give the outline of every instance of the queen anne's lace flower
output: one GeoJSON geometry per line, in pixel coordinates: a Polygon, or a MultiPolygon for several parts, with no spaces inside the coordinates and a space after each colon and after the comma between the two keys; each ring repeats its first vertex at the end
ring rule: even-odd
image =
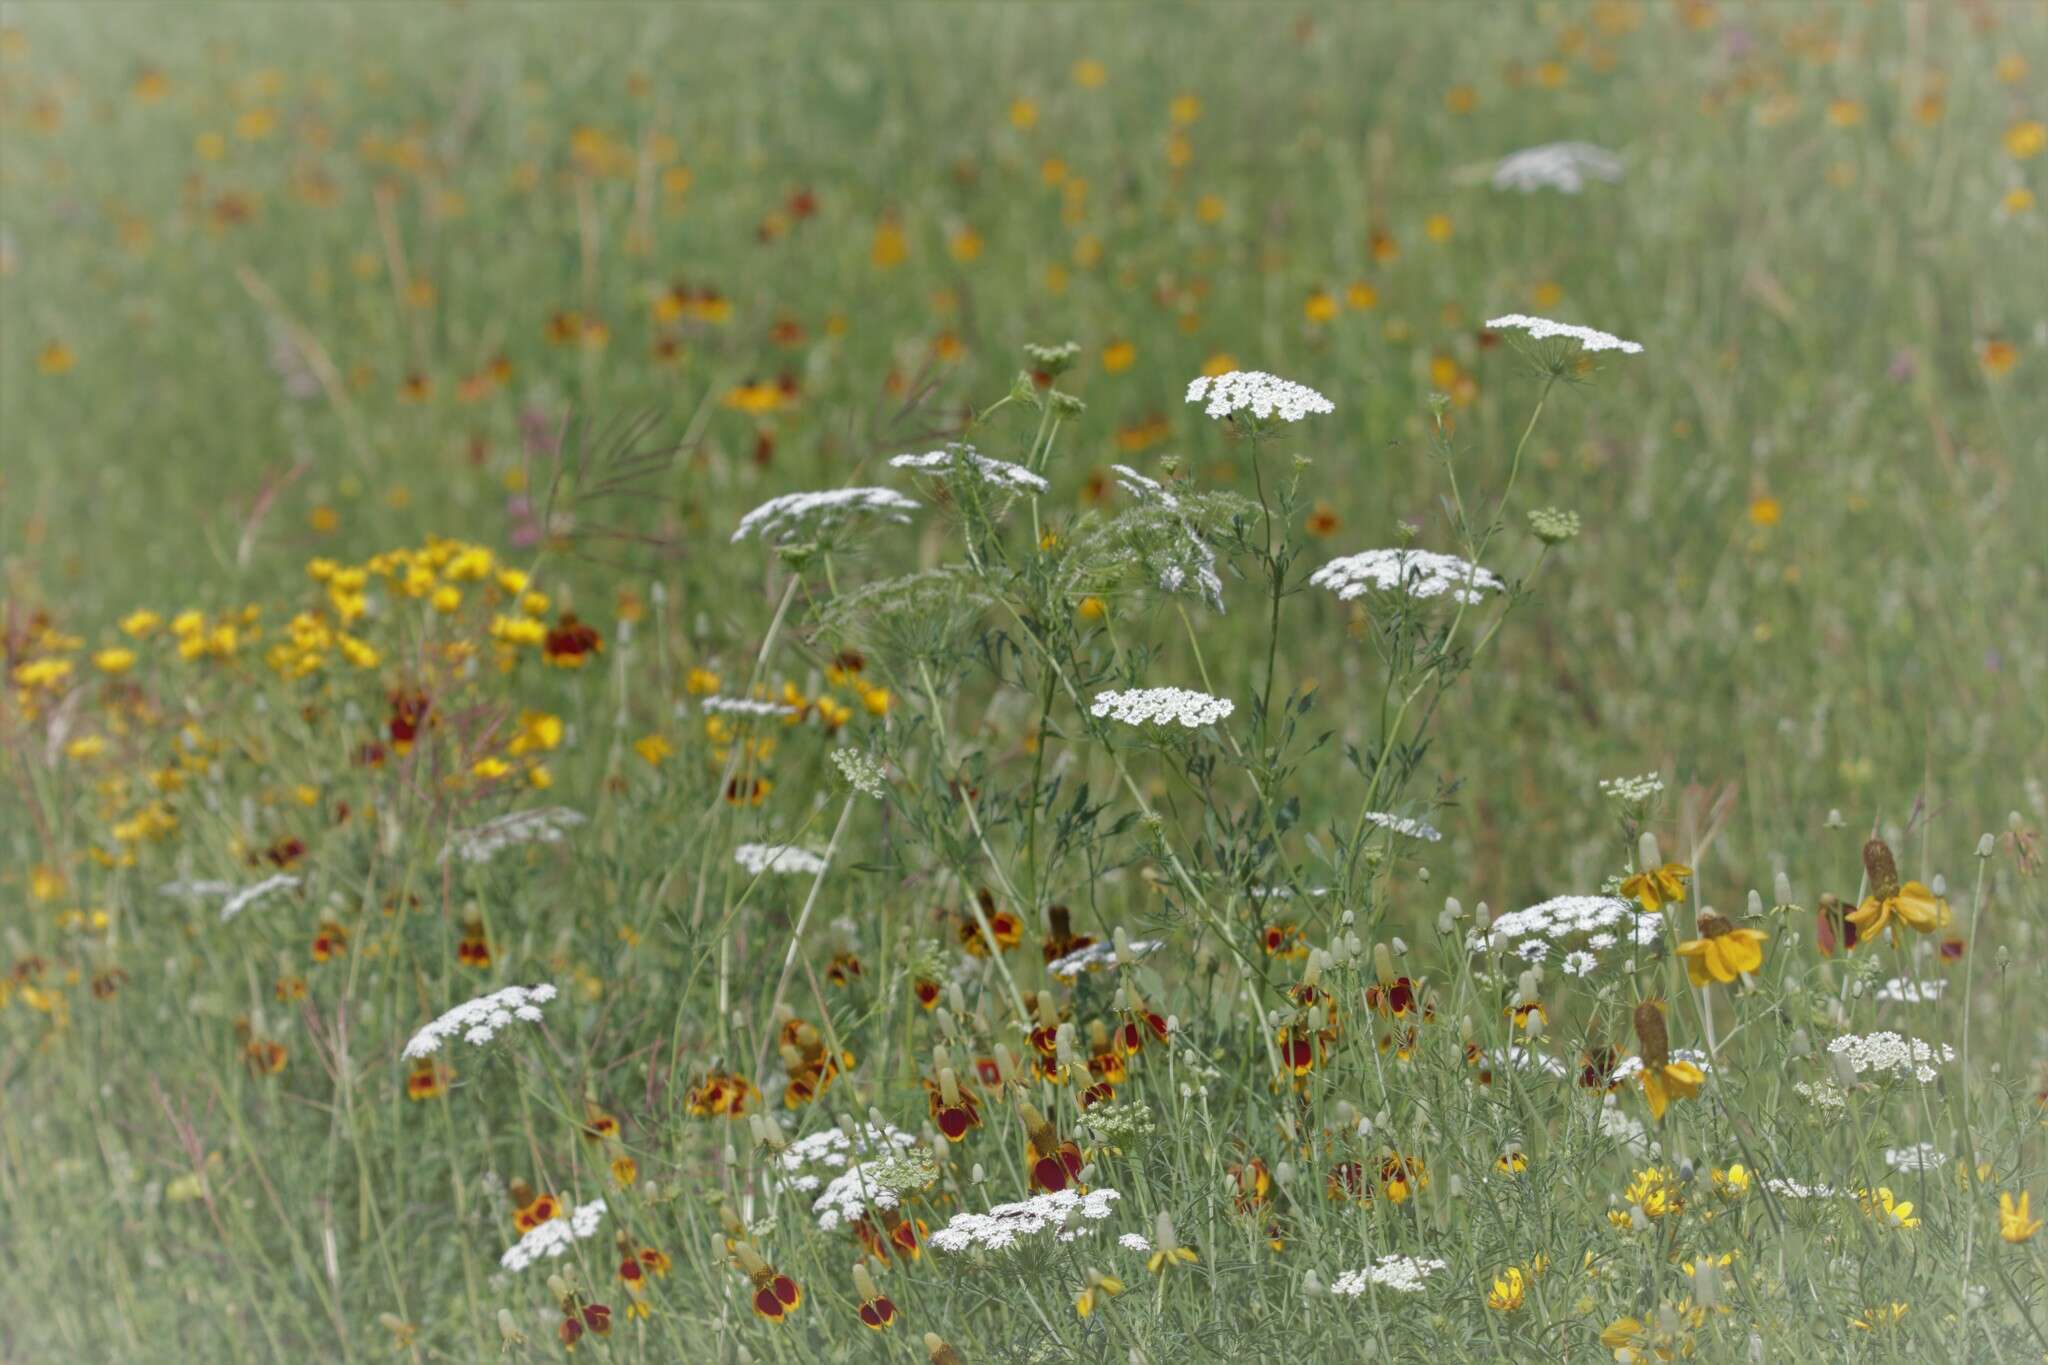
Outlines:
{"type": "Polygon", "coordinates": [[[812,1193],[825,1182],[818,1170],[843,1171],[854,1159],[856,1139],[861,1150],[875,1154],[905,1150],[916,1145],[916,1138],[892,1125],[877,1128],[871,1124],[859,1124],[853,1140],[839,1127],[826,1128],[789,1144],[775,1158],[775,1182],[796,1193],[812,1193]]]}
{"type": "Polygon", "coordinates": [[[1232,371],[1222,375],[1198,377],[1189,384],[1186,402],[1206,402],[1205,415],[1221,419],[1245,410],[1261,420],[1277,415],[1284,421],[1295,422],[1309,415],[1333,413],[1334,405],[1320,393],[1301,384],[1259,371],[1232,371]]]}
{"type": "Polygon", "coordinates": [[[1520,314],[1510,314],[1488,320],[1485,325],[1489,328],[1502,330],[1511,329],[1526,331],[1533,339],[1541,340],[1560,337],[1575,340],[1588,352],[1616,350],[1629,354],[1640,354],[1644,348],[1638,343],[1622,339],[1612,334],[1588,327],[1520,314]]]}
{"type": "Polygon", "coordinates": [[[219,895],[224,897],[219,916],[220,922],[227,923],[249,907],[279,891],[294,889],[301,885],[301,877],[289,874],[276,874],[238,890],[233,882],[220,881],[173,882],[161,888],[164,894],[194,899],[219,895]]]}
{"type": "Polygon", "coordinates": [[[734,853],[735,861],[752,876],[759,876],[767,872],[798,875],[818,875],[828,866],[824,859],[809,851],[793,845],[746,843],[738,846],[734,853]]]}
{"type": "Polygon", "coordinates": [[[1879,1073],[1898,1076],[1910,1073],[1923,1084],[1935,1081],[1937,1064],[1953,1061],[1955,1050],[1947,1044],[1932,1044],[1887,1030],[1863,1035],[1848,1035],[1834,1039],[1828,1046],[1829,1053],[1843,1057],[1856,1074],[1879,1073]]]}
{"type": "Polygon", "coordinates": [[[1374,1286],[1406,1294],[1422,1292],[1429,1275],[1447,1268],[1448,1263],[1442,1259],[1422,1258],[1400,1254],[1388,1254],[1380,1257],[1369,1267],[1342,1273],[1330,1286],[1331,1295],[1358,1297],[1374,1286]]]}
{"type": "Polygon", "coordinates": [[[1374,824],[1401,836],[1419,839],[1429,842],[1439,842],[1443,837],[1440,831],[1423,821],[1381,812],[1367,812],[1364,818],[1374,824]]]}
{"type": "Polygon", "coordinates": [[[766,542],[781,544],[818,532],[860,514],[875,515],[894,522],[908,523],[909,513],[921,507],[919,503],[891,489],[876,487],[858,487],[780,495],[758,506],[744,516],[730,539],[735,544],[753,534],[766,542]]]}
{"type": "MultiPolygon", "coordinates": [[[[1113,943],[1098,942],[1070,953],[1051,962],[1047,969],[1051,974],[1065,978],[1076,978],[1087,972],[1124,965],[1113,943]]],[[[1165,946],[1162,940],[1135,940],[1128,944],[1133,962],[1165,946]]]]}
{"type": "Polygon", "coordinates": [[[905,454],[892,457],[891,467],[904,468],[941,478],[969,467],[986,481],[1014,491],[1041,493],[1049,491],[1050,486],[1047,480],[1021,465],[980,455],[970,444],[948,443],[943,449],[922,454],[905,454]]]}
{"type": "MultiPolygon", "coordinates": [[[[1695,1049],[1678,1048],[1670,1050],[1670,1061],[1691,1063],[1705,1073],[1712,1074],[1713,1068],[1706,1053],[1695,1049]]],[[[1640,1075],[1643,1067],[1642,1058],[1635,1056],[1624,1058],[1611,1069],[1610,1078],[1617,1082],[1625,1082],[1633,1080],[1640,1075]]]]}
{"type": "Polygon", "coordinates": [[[1136,726],[1176,724],[1192,730],[1226,718],[1234,712],[1234,702],[1197,691],[1173,687],[1111,691],[1096,694],[1090,713],[1099,718],[1105,717],[1136,726]]]}
{"type": "Polygon", "coordinates": [[[1191,586],[1215,611],[1223,612],[1222,581],[1216,569],[1216,553],[1182,514],[1182,501],[1161,483],[1122,464],[1110,466],[1120,489],[1139,503],[1156,507],[1173,516],[1184,538],[1158,566],[1158,586],[1163,591],[1175,594],[1191,586]]]}
{"type": "Polygon", "coordinates": [[[786,703],[762,699],[719,696],[711,696],[701,699],[700,706],[703,712],[713,714],[728,714],[767,717],[786,717],[798,714],[798,708],[786,703]]]}
{"type": "Polygon", "coordinates": [[[549,807],[508,813],[478,826],[454,834],[439,855],[439,862],[445,863],[451,856],[473,864],[487,863],[505,848],[531,842],[554,843],[564,838],[568,830],[585,822],[586,816],[567,807],[549,807]]]}
{"type": "Polygon", "coordinates": [[[576,1207],[568,1216],[548,1219],[527,1232],[520,1241],[501,1255],[501,1266],[516,1273],[543,1258],[560,1258],[577,1241],[588,1239],[595,1234],[607,1210],[605,1200],[599,1199],[576,1207]]]}
{"type": "Polygon", "coordinates": [[[1946,980],[1937,978],[1923,981],[1916,981],[1904,978],[1892,978],[1877,990],[1877,999],[1884,1002],[1910,1004],[1931,1003],[1939,999],[1947,984],[1946,980]]]}
{"type": "Polygon", "coordinates": [[[899,1196],[895,1191],[868,1178],[863,1164],[854,1164],[831,1180],[812,1205],[820,1229],[829,1231],[845,1223],[857,1223],[866,1215],[868,1208],[891,1209],[899,1205],[899,1196]]]}
{"type": "Polygon", "coordinates": [[[472,1046],[481,1046],[514,1021],[537,1023],[544,1017],[540,1006],[556,998],[555,986],[543,983],[530,987],[512,986],[468,1001],[446,1012],[414,1034],[402,1053],[407,1059],[416,1059],[437,1052],[444,1041],[459,1035],[472,1046]]]}
{"type": "Polygon", "coordinates": [[[1833,1198],[1845,1192],[1825,1184],[1807,1185],[1796,1180],[1787,1178],[1771,1177],[1765,1179],[1763,1183],[1768,1190],[1779,1197],[1798,1199],[1833,1198]]]}
{"type": "Polygon", "coordinates": [[[1949,1156],[1930,1143],[1923,1142],[1910,1147],[1885,1149],[1884,1158],[1890,1168],[1900,1173],[1910,1173],[1925,1170],[1939,1169],[1949,1161],[1949,1156]]]}
{"type": "Polygon", "coordinates": [[[1622,179],[1621,159],[1613,153],[1589,143],[1569,141],[1540,145],[1509,154],[1498,163],[1491,177],[1492,188],[1527,193],[1546,188],[1569,194],[1580,193],[1589,179],[1612,183],[1622,179]]]}
{"type": "Polygon", "coordinates": [[[1504,583],[1496,574],[1455,556],[1414,549],[1376,549],[1333,560],[1311,575],[1309,582],[1334,592],[1341,600],[1350,601],[1370,591],[1401,592],[1415,599],[1431,599],[1448,594],[1452,599],[1469,604],[1480,602],[1485,592],[1502,590],[1504,583]]]}
{"type": "Polygon", "coordinates": [[[1115,1189],[1099,1188],[1082,1194],[1070,1189],[1039,1194],[1025,1201],[994,1206],[984,1214],[966,1213],[956,1214],[945,1227],[931,1234],[930,1245],[943,1252],[961,1252],[977,1247],[997,1251],[1009,1249],[1022,1239],[1056,1228],[1058,1241],[1070,1242],[1094,1230],[1088,1224],[1108,1218],[1120,1195],[1115,1189]]]}
{"type": "Polygon", "coordinates": [[[1476,953],[1526,940],[1561,940],[1580,933],[1590,933],[1589,945],[1597,950],[1617,943],[1616,933],[1642,947],[1660,939],[1659,921],[1654,917],[1639,916],[1630,902],[1607,896],[1566,895],[1498,916],[1488,928],[1468,935],[1467,949],[1476,953]]]}

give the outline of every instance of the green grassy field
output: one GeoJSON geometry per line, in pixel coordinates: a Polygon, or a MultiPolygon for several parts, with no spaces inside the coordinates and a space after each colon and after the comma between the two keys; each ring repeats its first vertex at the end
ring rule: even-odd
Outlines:
{"type": "Polygon", "coordinates": [[[2048,813],[2047,5],[517,6],[461,6],[0,6],[0,551],[5,573],[0,895],[0,1359],[1109,1360],[2039,1358],[2048,1348],[2048,1266],[2024,1196],[2043,1190],[2042,844],[2048,813]],[[1496,186],[1503,156],[1558,141],[1610,149],[1617,174],[1570,191],[1496,186]],[[1189,398],[1195,379],[1266,370],[1329,400],[1289,420],[1189,398]],[[416,1032],[476,996],[546,985],[524,1012],[416,1032]],[[1596,350],[1489,319],[1566,319],[1641,345],[1596,350]],[[1388,577],[1339,593],[1323,566],[1377,548],[1388,577]],[[1173,686],[1187,725],[1099,695],[1173,686]],[[860,497],[741,520],[779,495],[880,488],[860,497]]]}

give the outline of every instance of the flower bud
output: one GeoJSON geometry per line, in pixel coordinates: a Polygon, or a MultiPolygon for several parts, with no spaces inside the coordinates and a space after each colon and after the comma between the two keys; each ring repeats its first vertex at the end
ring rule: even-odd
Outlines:
{"type": "Polygon", "coordinates": [[[1638,870],[1644,871],[1662,866],[1661,850],[1654,832],[1644,829],[1638,840],[1638,870]]]}
{"type": "Polygon", "coordinates": [[[1784,871],[1780,871],[1775,874],[1774,883],[1774,900],[1777,905],[1788,905],[1792,903],[1792,885],[1789,877],[1784,871]]]}
{"type": "Polygon", "coordinates": [[[1995,848],[1995,840],[1992,834],[1986,832],[1981,836],[1976,849],[1976,856],[1981,859],[1986,859],[1992,856],[1995,848]]]}

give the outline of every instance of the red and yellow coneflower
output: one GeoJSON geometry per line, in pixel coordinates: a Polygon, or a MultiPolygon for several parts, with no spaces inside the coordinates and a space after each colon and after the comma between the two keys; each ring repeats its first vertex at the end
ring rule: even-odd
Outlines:
{"type": "Polygon", "coordinates": [[[1918,881],[1900,882],[1893,853],[1883,839],[1873,838],[1866,843],[1863,853],[1869,892],[1859,908],[1845,917],[1856,928],[1859,941],[1870,941],[1889,928],[1896,938],[1900,924],[1925,934],[1947,926],[1952,918],[1947,903],[1918,881]]]}

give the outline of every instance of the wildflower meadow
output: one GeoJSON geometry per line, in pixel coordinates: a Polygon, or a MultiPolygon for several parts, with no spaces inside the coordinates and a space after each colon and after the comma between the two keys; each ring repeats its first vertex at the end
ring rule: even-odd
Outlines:
{"type": "Polygon", "coordinates": [[[1096,1362],[1434,1360],[2032,1360],[2048,1357],[2048,226],[2048,4],[1597,0],[1455,5],[5,4],[0,13],[0,1361],[1096,1362]]]}

